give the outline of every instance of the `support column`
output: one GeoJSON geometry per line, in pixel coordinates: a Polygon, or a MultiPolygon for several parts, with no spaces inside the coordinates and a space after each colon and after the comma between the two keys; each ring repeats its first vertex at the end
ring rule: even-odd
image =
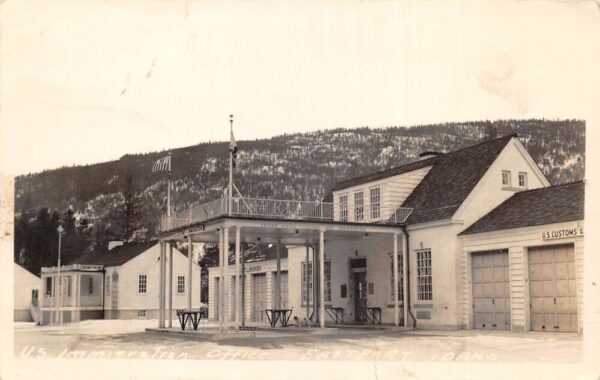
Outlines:
{"type": "Polygon", "coordinates": [[[188,234],[188,257],[187,270],[188,296],[187,304],[188,310],[192,310],[192,298],[193,288],[192,269],[193,247],[192,236],[188,234]]]}
{"type": "Polygon", "coordinates": [[[399,326],[399,305],[398,282],[399,284],[398,277],[398,234],[394,232],[393,237],[393,284],[394,288],[393,292],[394,296],[394,322],[396,327],[399,326]]]}
{"type": "Polygon", "coordinates": [[[225,226],[224,231],[224,253],[223,251],[224,259],[224,271],[225,273],[223,278],[224,292],[223,291],[224,307],[223,309],[224,313],[224,321],[226,326],[229,321],[229,282],[230,278],[229,271],[229,262],[228,258],[229,254],[229,228],[225,226]]]}
{"type": "Polygon", "coordinates": [[[235,325],[238,329],[240,325],[240,312],[241,304],[240,299],[241,301],[240,294],[240,281],[242,280],[240,276],[240,242],[241,228],[236,226],[235,245],[235,261],[236,265],[235,288],[235,298],[236,302],[235,313],[235,325]]]}
{"type": "Polygon", "coordinates": [[[219,243],[220,241],[219,248],[219,290],[218,294],[219,296],[217,302],[218,308],[218,312],[219,328],[222,333],[223,329],[223,313],[224,315],[223,306],[223,292],[224,274],[223,251],[224,253],[223,230],[222,228],[219,232],[219,243]]]}
{"type": "Polygon", "coordinates": [[[164,328],[164,317],[163,312],[164,314],[163,299],[163,274],[164,250],[164,243],[162,240],[160,243],[159,267],[159,324],[159,328],[164,328]]]}
{"type": "Polygon", "coordinates": [[[245,281],[246,277],[245,272],[245,260],[243,252],[240,252],[241,260],[241,316],[241,325],[245,327],[246,313],[246,285],[245,281]]]}
{"type": "Polygon", "coordinates": [[[317,305],[319,297],[318,296],[318,265],[317,249],[316,244],[313,244],[312,249],[313,254],[312,261],[313,286],[313,295],[312,308],[313,318],[315,322],[318,321],[318,314],[317,305]]]}
{"type": "Polygon", "coordinates": [[[276,270],[275,293],[275,309],[281,309],[281,241],[278,239],[276,247],[276,270]]]}
{"type": "Polygon", "coordinates": [[[306,316],[307,320],[310,317],[309,304],[310,299],[309,286],[310,279],[309,274],[309,247],[307,243],[306,248],[305,269],[305,275],[303,279],[301,280],[305,282],[306,305],[306,316]]]}
{"type": "Polygon", "coordinates": [[[325,316],[324,293],[324,265],[325,249],[324,234],[324,230],[320,230],[319,255],[319,313],[320,327],[323,328],[325,327],[325,316]]]}
{"type": "Polygon", "coordinates": [[[408,299],[408,294],[409,290],[408,285],[408,239],[405,231],[403,234],[403,278],[403,310],[404,326],[407,327],[408,325],[408,306],[409,308],[408,299]]]}
{"type": "Polygon", "coordinates": [[[172,329],[172,317],[173,315],[172,311],[173,301],[173,248],[172,243],[169,243],[169,259],[168,257],[169,265],[169,283],[168,290],[169,294],[168,315],[168,327],[172,329]]]}

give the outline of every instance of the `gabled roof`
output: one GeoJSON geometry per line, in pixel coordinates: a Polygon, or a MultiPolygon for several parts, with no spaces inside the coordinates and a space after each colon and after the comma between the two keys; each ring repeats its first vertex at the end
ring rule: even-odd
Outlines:
{"type": "Polygon", "coordinates": [[[572,221],[584,220],[584,183],[580,181],[572,183],[525,191],[516,193],[464,231],[460,235],[472,234],[500,230],[572,221]]]}
{"type": "Polygon", "coordinates": [[[402,207],[414,208],[407,221],[407,224],[421,223],[451,218],[475,187],[511,139],[517,137],[516,133],[464,148],[433,158],[434,164],[429,172],[403,202],[402,207]]]}
{"type": "Polygon", "coordinates": [[[358,177],[342,181],[336,184],[336,186],[331,191],[335,191],[371,182],[405,173],[433,165],[440,157],[439,156],[412,162],[401,166],[381,171],[358,177]]]}
{"type": "Polygon", "coordinates": [[[158,241],[154,240],[153,241],[129,243],[114,248],[109,251],[108,250],[96,251],[82,255],[68,264],[101,265],[106,267],[111,266],[118,266],[122,265],[146,251],[158,243],[158,241]]]}

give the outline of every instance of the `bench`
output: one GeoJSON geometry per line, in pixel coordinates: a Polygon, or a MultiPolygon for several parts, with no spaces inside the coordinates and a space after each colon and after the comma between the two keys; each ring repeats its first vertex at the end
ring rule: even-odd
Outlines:
{"type": "Polygon", "coordinates": [[[290,318],[292,313],[292,309],[266,309],[265,312],[269,321],[271,327],[275,327],[278,321],[280,322],[282,327],[287,327],[290,318]]]}
{"type": "Polygon", "coordinates": [[[343,324],[344,322],[343,318],[344,314],[344,309],[341,307],[332,307],[328,304],[325,308],[325,310],[329,316],[329,317],[335,321],[335,324],[339,324],[339,323],[343,324]]]}
{"type": "Polygon", "coordinates": [[[191,320],[192,324],[194,330],[197,330],[199,323],[202,318],[208,318],[208,311],[206,308],[202,308],[198,310],[186,310],[180,309],[176,311],[176,314],[180,323],[182,330],[186,330],[185,329],[187,322],[191,320]]]}
{"type": "Polygon", "coordinates": [[[381,325],[381,308],[377,307],[367,307],[367,318],[374,326],[377,322],[377,324],[381,325]]]}

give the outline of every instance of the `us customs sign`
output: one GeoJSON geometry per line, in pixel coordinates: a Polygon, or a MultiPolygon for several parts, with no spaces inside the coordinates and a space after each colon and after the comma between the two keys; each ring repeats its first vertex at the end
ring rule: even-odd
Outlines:
{"type": "Polygon", "coordinates": [[[573,226],[575,227],[558,229],[543,231],[542,234],[542,240],[549,240],[566,238],[579,237],[584,235],[583,226],[573,226]]]}

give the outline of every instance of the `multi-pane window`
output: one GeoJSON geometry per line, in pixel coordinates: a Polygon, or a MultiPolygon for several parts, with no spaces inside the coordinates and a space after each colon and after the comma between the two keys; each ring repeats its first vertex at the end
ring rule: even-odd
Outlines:
{"type": "Polygon", "coordinates": [[[88,279],[88,294],[93,294],[94,290],[94,280],[92,276],[89,276],[88,279]]]}
{"type": "Polygon", "coordinates": [[[394,295],[398,293],[398,300],[401,301],[403,300],[403,257],[400,253],[398,256],[398,267],[397,271],[398,279],[398,285],[396,293],[394,288],[393,263],[393,256],[390,255],[389,262],[390,260],[389,268],[389,272],[388,270],[390,281],[390,300],[394,303],[394,295]]]}
{"type": "Polygon", "coordinates": [[[105,287],[107,296],[108,295],[110,295],[111,287],[110,289],[111,280],[111,276],[109,275],[107,275],[105,281],[106,285],[105,287]]]}
{"type": "Polygon", "coordinates": [[[505,186],[511,186],[511,175],[510,171],[502,171],[502,185],[505,186]]]}
{"type": "Polygon", "coordinates": [[[421,250],[417,252],[417,290],[418,300],[432,300],[432,278],[431,255],[431,250],[421,250]]]}
{"type": "Polygon", "coordinates": [[[140,317],[146,317],[146,310],[138,310],[137,312],[137,316],[140,317]]]}
{"type": "Polygon", "coordinates": [[[340,221],[345,222],[348,220],[348,196],[346,195],[342,195],[339,197],[340,217],[340,221]]]}
{"type": "Polygon", "coordinates": [[[185,276],[181,276],[180,274],[177,279],[177,293],[180,294],[186,293],[185,292],[185,276]]]}
{"type": "Polygon", "coordinates": [[[325,285],[324,292],[324,301],[327,302],[331,302],[331,262],[329,261],[325,261],[324,270],[324,281],[325,285]]]}
{"type": "Polygon", "coordinates": [[[354,193],[354,213],[355,221],[359,222],[363,220],[364,216],[364,196],[362,191],[359,191],[354,193]]]}
{"type": "Polygon", "coordinates": [[[372,219],[376,219],[380,218],[380,203],[381,199],[380,191],[380,187],[370,188],[370,197],[371,213],[371,217],[372,219]]]}
{"type": "Polygon", "coordinates": [[[141,274],[140,276],[139,274],[138,285],[138,293],[146,293],[147,287],[147,276],[143,274],[141,274]]]}
{"type": "Polygon", "coordinates": [[[308,299],[309,305],[312,305],[313,294],[313,267],[312,262],[308,262],[308,268],[306,262],[302,262],[302,272],[301,270],[302,278],[301,282],[302,284],[302,306],[306,306],[308,299]],[[308,270],[308,293],[307,290],[307,285],[306,281],[307,271],[308,270]]]}
{"type": "Polygon", "coordinates": [[[518,175],[518,183],[519,187],[527,187],[527,173],[523,172],[520,172],[518,175]]]}

